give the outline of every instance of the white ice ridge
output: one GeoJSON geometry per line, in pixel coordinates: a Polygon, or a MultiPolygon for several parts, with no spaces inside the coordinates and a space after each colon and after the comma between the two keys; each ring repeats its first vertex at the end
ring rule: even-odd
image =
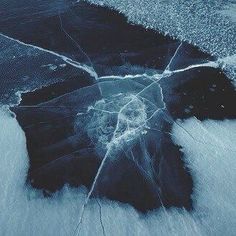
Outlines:
{"type": "Polygon", "coordinates": [[[82,70],[86,72],[91,76],[97,80],[98,76],[96,72],[95,72],[93,68],[87,65],[74,60],[70,58],[50,50],[30,44],[25,43],[17,39],[15,39],[1,33],[0,32],[0,36],[1,36],[8,39],[18,43],[25,46],[31,47],[38,50],[51,54],[60,58],[66,63],[71,65],[72,66],[82,70]]]}
{"type": "MultiPolygon", "coordinates": [[[[189,66],[183,68],[177,69],[171,71],[168,69],[165,70],[165,75],[166,77],[170,76],[174,74],[183,72],[197,68],[207,67],[210,68],[219,68],[223,70],[225,70],[225,67],[229,66],[235,68],[236,70],[236,53],[235,55],[223,58],[221,58],[215,61],[209,61],[198,64],[189,65],[189,66]]],[[[143,77],[152,80],[160,80],[160,75],[162,75],[162,73],[158,73],[151,75],[144,73],[145,74],[140,74],[130,75],[132,74],[121,76],[123,75],[115,75],[101,76],[96,80],[100,81],[108,79],[133,79],[143,77]]]]}
{"type": "MultiPolygon", "coordinates": [[[[168,69],[165,70],[165,77],[167,77],[177,73],[179,73],[194,69],[195,68],[205,67],[214,68],[219,68],[221,67],[221,63],[225,63],[224,59],[219,59],[221,60],[214,61],[210,61],[198,64],[191,65],[184,68],[173,70],[171,71],[168,69]]],[[[114,75],[102,76],[98,77],[98,81],[100,81],[108,79],[133,79],[143,77],[152,80],[159,80],[164,77],[164,74],[162,73],[158,73],[151,75],[145,73],[143,74],[127,75],[121,76],[123,75],[114,75]]]]}

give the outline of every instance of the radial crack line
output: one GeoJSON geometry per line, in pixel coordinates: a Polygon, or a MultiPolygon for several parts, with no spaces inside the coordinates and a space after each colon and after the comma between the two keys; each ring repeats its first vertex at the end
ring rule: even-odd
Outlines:
{"type": "Polygon", "coordinates": [[[82,63],[80,63],[70,58],[63,55],[47,49],[37,46],[36,46],[32,44],[25,43],[17,39],[15,39],[1,33],[0,32],[0,36],[1,36],[10,40],[18,43],[21,45],[33,48],[47,53],[51,54],[60,58],[65,62],[68,64],[69,64],[72,66],[80,69],[87,72],[91,76],[97,80],[98,76],[94,69],[87,65],[82,63]]]}
{"type": "MultiPolygon", "coordinates": [[[[159,77],[162,73],[157,73],[153,75],[142,74],[138,74],[132,75],[130,74],[122,76],[123,75],[111,75],[98,77],[98,80],[113,79],[125,80],[126,79],[133,79],[143,77],[147,78],[153,81],[159,77]]],[[[184,72],[195,68],[204,67],[215,68],[219,68],[219,61],[210,61],[203,63],[199,64],[195,64],[188,66],[184,68],[178,69],[172,71],[168,70],[165,71],[170,73],[169,74],[168,76],[167,74],[163,77],[169,77],[174,74],[184,72]]]]}
{"type": "MultiPolygon", "coordinates": [[[[73,41],[78,48],[86,58],[89,62],[90,63],[90,67],[93,68],[94,72],[95,72],[93,64],[90,58],[87,54],[82,48],[79,44],[66,30],[63,25],[63,24],[60,12],[58,14],[60,22],[60,26],[62,30],[66,35],[68,37],[73,41]]],[[[98,79],[98,76],[97,77],[98,79]]]]}
{"type": "Polygon", "coordinates": [[[163,73],[170,72],[170,66],[175,58],[177,54],[183,43],[181,42],[180,44],[175,51],[174,55],[173,55],[165,69],[163,73]]]}
{"type": "Polygon", "coordinates": [[[218,61],[210,61],[205,63],[199,64],[191,65],[187,67],[181,69],[177,69],[170,72],[174,73],[172,74],[184,72],[195,68],[204,67],[217,68],[219,67],[219,63],[216,62],[218,61]]]}
{"type": "Polygon", "coordinates": [[[126,79],[133,79],[143,77],[147,78],[152,80],[154,76],[155,79],[156,74],[152,75],[148,75],[145,73],[143,74],[136,74],[134,75],[130,74],[122,76],[123,75],[114,75],[102,76],[98,78],[98,80],[113,79],[121,79],[119,80],[126,79]]]}

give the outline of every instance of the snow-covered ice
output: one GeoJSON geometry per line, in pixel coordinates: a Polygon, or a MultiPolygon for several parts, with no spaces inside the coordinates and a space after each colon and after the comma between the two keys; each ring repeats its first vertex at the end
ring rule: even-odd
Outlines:
{"type": "MultiPolygon", "coordinates": [[[[94,199],[89,202],[84,218],[81,235],[103,235],[104,231],[106,235],[207,235],[234,235],[236,228],[236,221],[235,216],[236,212],[235,201],[236,162],[235,158],[236,148],[236,122],[228,120],[220,121],[207,120],[202,122],[194,118],[183,121],[177,121],[172,130],[173,139],[175,143],[181,145],[184,156],[193,175],[194,185],[193,199],[195,209],[191,212],[175,208],[167,209],[162,208],[149,213],[145,216],[141,215],[128,205],[110,201],[94,199]]],[[[51,199],[44,198],[35,190],[25,185],[28,163],[25,137],[15,118],[10,115],[8,111],[1,111],[0,116],[1,127],[0,140],[0,164],[1,168],[0,177],[1,196],[0,203],[1,208],[0,217],[0,235],[56,235],[73,235],[79,216],[80,208],[87,191],[65,187],[63,191],[57,194],[51,199]]]]}

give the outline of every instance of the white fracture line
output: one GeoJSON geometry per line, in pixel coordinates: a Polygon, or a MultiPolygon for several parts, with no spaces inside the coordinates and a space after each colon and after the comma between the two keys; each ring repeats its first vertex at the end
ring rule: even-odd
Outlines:
{"type": "Polygon", "coordinates": [[[12,38],[1,33],[0,32],[0,36],[4,37],[10,40],[18,43],[25,46],[34,48],[35,49],[48,53],[61,58],[62,60],[68,64],[72,65],[72,66],[80,69],[87,72],[89,74],[97,80],[98,76],[96,72],[90,67],[85,64],[80,63],[74,60],[63,55],[57,53],[53,51],[51,51],[47,49],[30,44],[25,43],[17,39],[12,38]]]}

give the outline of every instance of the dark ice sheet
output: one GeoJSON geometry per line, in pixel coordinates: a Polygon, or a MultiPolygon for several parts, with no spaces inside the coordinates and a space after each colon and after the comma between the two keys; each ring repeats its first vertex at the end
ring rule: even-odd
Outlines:
{"type": "MultiPolygon", "coordinates": [[[[9,1],[15,7],[10,12],[7,8],[0,22],[1,31],[9,36],[20,40],[58,53],[93,67],[99,76],[108,76],[107,79],[97,81],[89,74],[81,71],[70,73],[75,68],[67,67],[67,71],[56,75],[63,78],[48,86],[22,95],[22,100],[20,104],[11,109],[16,113],[17,119],[26,134],[30,163],[28,178],[28,183],[35,187],[43,190],[45,196],[49,196],[54,192],[60,189],[67,183],[75,187],[83,185],[90,189],[104,155],[104,148],[96,143],[97,139],[93,137],[86,131],[96,115],[95,111],[87,111],[89,106],[93,106],[100,100],[110,101],[112,105],[108,109],[118,105],[120,101],[130,94],[138,93],[150,85],[153,81],[142,74],[152,75],[163,72],[179,46],[180,42],[141,27],[128,24],[125,17],[113,11],[103,8],[90,5],[84,2],[60,1],[48,3],[42,2],[40,11],[37,5],[33,8],[17,7],[15,1],[9,1]],[[138,78],[114,79],[114,75],[128,75],[141,74],[138,78]]],[[[150,129],[146,128],[146,134],[134,139],[131,144],[121,144],[111,155],[104,167],[93,192],[93,196],[103,197],[131,204],[137,209],[145,212],[163,205],[167,207],[174,206],[192,209],[192,202],[191,198],[193,183],[189,169],[185,166],[182,151],[171,140],[171,127],[178,118],[183,119],[194,116],[201,120],[208,119],[216,119],[235,118],[236,110],[232,103],[235,99],[235,90],[231,82],[219,69],[204,67],[200,67],[165,77],[144,92],[141,97],[149,102],[147,106],[151,113],[157,109],[161,109],[149,122],[150,129]]],[[[169,69],[174,70],[196,64],[204,63],[208,60],[214,61],[213,57],[202,52],[187,43],[183,43],[171,64],[169,69]]],[[[111,115],[107,120],[106,133],[110,125],[113,129],[117,118],[111,115]]],[[[56,72],[49,75],[54,78],[56,72]]]]}

